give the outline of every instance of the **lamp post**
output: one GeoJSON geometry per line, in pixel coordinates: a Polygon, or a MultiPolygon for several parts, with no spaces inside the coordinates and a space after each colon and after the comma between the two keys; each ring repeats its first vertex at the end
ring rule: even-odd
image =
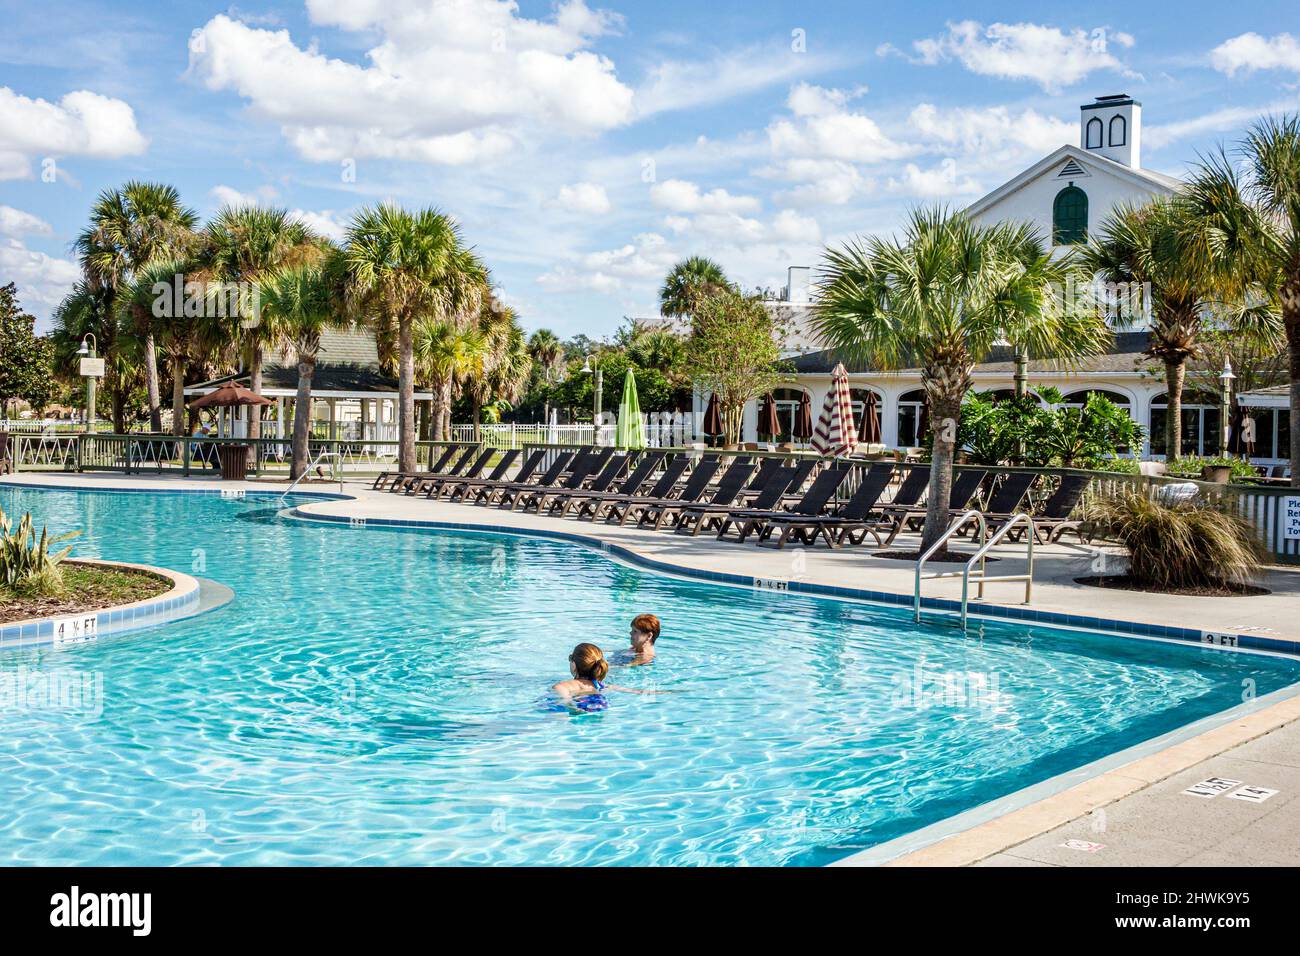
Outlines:
{"type": "MultiPolygon", "coordinates": [[[[83,363],[82,373],[87,379],[87,405],[86,430],[93,433],[96,414],[96,374],[87,374],[83,363]]],[[[97,340],[93,333],[88,332],[84,336],[77,353],[81,358],[96,359],[97,340]]]]}
{"type": "MultiPolygon", "coordinates": [[[[593,407],[593,444],[600,445],[599,432],[602,409],[603,381],[603,370],[597,365],[594,370],[593,407]]],[[[582,370],[583,374],[591,374],[593,370],[589,355],[584,361],[584,366],[582,370]]]]}
{"type": "Polygon", "coordinates": [[[1226,458],[1228,454],[1229,439],[1228,434],[1230,415],[1232,384],[1235,377],[1232,370],[1230,358],[1226,358],[1223,370],[1219,376],[1221,383],[1221,399],[1222,403],[1220,433],[1220,456],[1226,458]]]}

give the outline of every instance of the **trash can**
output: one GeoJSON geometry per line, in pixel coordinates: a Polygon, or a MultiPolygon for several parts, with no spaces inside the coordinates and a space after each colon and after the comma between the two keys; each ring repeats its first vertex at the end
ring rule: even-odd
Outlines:
{"type": "Polygon", "coordinates": [[[217,451],[221,467],[221,476],[223,480],[242,480],[246,478],[249,446],[245,444],[222,444],[217,447],[217,451]]]}

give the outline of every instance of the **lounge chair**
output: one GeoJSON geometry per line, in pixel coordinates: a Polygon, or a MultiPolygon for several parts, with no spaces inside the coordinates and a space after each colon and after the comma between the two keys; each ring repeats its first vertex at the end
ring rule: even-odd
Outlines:
{"type": "MultiPolygon", "coordinates": [[[[449,475],[435,475],[418,478],[407,483],[405,494],[410,495],[417,495],[422,492],[434,489],[441,489],[444,483],[456,480],[457,476],[449,475]]],[[[482,477],[488,466],[492,457],[496,454],[496,448],[486,447],[481,449],[470,465],[462,473],[459,477],[472,479],[482,477]]],[[[431,492],[427,497],[434,497],[431,492]]]]}
{"type": "MultiPolygon", "coordinates": [[[[661,464],[666,456],[663,452],[648,452],[642,454],[636,466],[624,481],[612,493],[621,496],[634,496],[642,492],[642,489],[652,481],[653,473],[661,464]]],[[[567,515],[574,506],[578,506],[577,514],[579,518],[586,516],[600,501],[609,497],[611,493],[608,487],[598,490],[594,488],[574,490],[567,495],[560,517],[567,515]]]]}
{"type": "Polygon", "coordinates": [[[429,487],[425,496],[429,498],[440,496],[445,492],[448,500],[454,500],[465,495],[474,482],[504,480],[506,474],[521,453],[519,449],[511,449],[503,452],[499,461],[486,477],[476,476],[469,476],[459,479],[447,479],[429,487]]]}
{"type": "MultiPolygon", "coordinates": [[[[1003,521],[1022,509],[1023,503],[1038,476],[1036,473],[1013,472],[1006,475],[995,490],[987,505],[982,512],[986,525],[991,521],[1003,521]]],[[[967,509],[955,509],[950,512],[950,518],[957,519],[967,509]]],[[[968,524],[974,524],[973,518],[968,524]]],[[[967,533],[959,530],[958,534],[967,533]]]]}
{"type": "MultiPolygon", "coordinates": [[[[822,471],[799,500],[788,509],[762,511],[755,509],[734,511],[723,517],[719,524],[718,540],[728,540],[727,535],[733,524],[738,530],[738,542],[744,542],[751,534],[758,533],[760,545],[769,539],[775,528],[772,524],[772,519],[791,514],[807,516],[821,514],[838,488],[849,477],[849,468],[829,467],[822,471]]],[[[789,535],[783,532],[775,547],[782,548],[789,535]]]]}
{"type": "Polygon", "coordinates": [[[697,536],[703,531],[716,531],[725,517],[742,507],[757,510],[772,510],[778,506],[795,477],[796,468],[780,466],[768,469],[767,479],[757,498],[742,506],[714,500],[708,503],[687,505],[681,508],[674,526],[675,533],[697,536]]]}
{"type": "MultiPolygon", "coordinates": [[[[436,474],[441,472],[453,455],[460,453],[465,446],[459,443],[455,443],[445,446],[442,450],[441,454],[428,470],[418,474],[436,474]]],[[[381,472],[376,478],[372,486],[372,490],[385,490],[390,483],[401,478],[409,478],[410,474],[398,470],[381,472]]]]}
{"type": "Polygon", "coordinates": [[[769,536],[777,530],[781,532],[777,547],[781,547],[786,540],[792,539],[809,546],[814,545],[819,535],[832,550],[845,544],[861,545],[869,534],[875,539],[877,547],[881,545],[878,529],[881,521],[872,517],[885,490],[893,478],[894,468],[892,463],[873,464],[850,498],[833,513],[820,515],[782,515],[771,518],[769,536]]]}
{"type": "MultiPolygon", "coordinates": [[[[1035,540],[1041,545],[1057,541],[1068,531],[1072,531],[1083,541],[1082,520],[1072,520],[1070,516],[1081,500],[1091,481],[1091,477],[1084,475],[1062,475],[1058,488],[1047,500],[1039,511],[1033,515],[1035,540]]],[[[990,536],[1012,518],[1009,516],[987,523],[990,536]]],[[[1013,528],[1007,535],[1008,540],[1017,541],[1023,538],[1025,527],[1013,528]]]]}
{"type": "Polygon", "coordinates": [[[514,498],[535,488],[553,486],[577,456],[575,452],[559,452],[552,462],[550,467],[535,480],[505,482],[492,486],[487,494],[477,497],[474,503],[482,505],[494,504],[503,507],[514,502],[514,498]]]}
{"type": "MultiPolygon", "coordinates": [[[[447,500],[474,501],[476,504],[479,498],[487,496],[495,487],[505,484],[524,484],[529,482],[540,467],[547,453],[545,449],[534,449],[528,455],[513,477],[507,478],[504,474],[499,478],[490,477],[462,481],[454,484],[447,500]]],[[[494,469],[494,476],[498,469],[494,469]]]]}
{"type": "MultiPolygon", "coordinates": [[[[987,471],[980,469],[967,469],[957,473],[950,486],[947,508],[948,513],[966,511],[969,502],[976,494],[987,475],[987,471]]],[[[924,520],[928,510],[926,505],[915,503],[898,508],[896,500],[882,509],[886,518],[894,523],[883,543],[889,546],[904,529],[917,530],[924,520]]],[[[930,469],[926,468],[926,483],[928,487],[930,476],[930,469]]]]}
{"type": "MultiPolygon", "coordinates": [[[[746,456],[739,456],[732,461],[710,495],[706,486],[705,492],[710,503],[716,503],[720,506],[733,506],[738,496],[757,468],[746,456]]],[[[660,530],[666,523],[670,523],[675,527],[683,509],[690,506],[689,502],[678,500],[667,500],[643,510],[638,521],[638,526],[645,526],[653,523],[654,530],[660,530]]]]}
{"type": "Polygon", "coordinates": [[[464,445],[460,455],[452,459],[450,463],[440,472],[401,473],[388,486],[387,490],[391,493],[405,492],[411,485],[423,479],[434,477],[454,476],[462,474],[480,450],[478,445],[464,445]]]}
{"type": "Polygon", "coordinates": [[[676,455],[667,462],[664,472],[646,495],[626,494],[610,494],[584,505],[580,510],[579,517],[594,520],[605,519],[609,521],[617,514],[621,524],[626,514],[627,507],[634,503],[648,501],[657,501],[671,494],[675,486],[690,464],[689,458],[684,455],[676,455]]]}
{"type": "Polygon", "coordinates": [[[696,501],[705,493],[712,479],[720,467],[720,462],[715,458],[706,458],[696,462],[685,484],[661,497],[632,498],[616,503],[606,514],[606,523],[617,523],[621,526],[626,524],[627,520],[635,514],[639,525],[641,517],[647,509],[662,505],[666,501],[696,501]]]}
{"type": "Polygon", "coordinates": [[[549,496],[564,490],[571,490],[584,487],[589,478],[606,464],[614,452],[614,448],[606,448],[595,454],[575,458],[567,477],[557,485],[547,486],[541,485],[515,496],[510,510],[535,510],[539,515],[549,496]]]}
{"type": "Polygon", "coordinates": [[[637,452],[629,452],[621,455],[612,455],[604,466],[585,488],[567,489],[543,499],[538,506],[538,514],[544,509],[550,514],[558,513],[562,517],[568,510],[569,504],[573,497],[588,491],[602,493],[609,491],[613,485],[626,471],[637,452]]]}

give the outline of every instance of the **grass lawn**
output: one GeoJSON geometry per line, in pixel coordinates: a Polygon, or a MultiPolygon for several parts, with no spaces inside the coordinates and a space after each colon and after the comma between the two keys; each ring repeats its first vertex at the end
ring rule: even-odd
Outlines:
{"type": "Polygon", "coordinates": [[[171,581],[146,572],[65,562],[62,566],[63,576],[63,593],[55,595],[22,595],[0,585],[0,624],[39,617],[74,614],[84,611],[119,606],[168,592],[172,586],[171,581]]]}

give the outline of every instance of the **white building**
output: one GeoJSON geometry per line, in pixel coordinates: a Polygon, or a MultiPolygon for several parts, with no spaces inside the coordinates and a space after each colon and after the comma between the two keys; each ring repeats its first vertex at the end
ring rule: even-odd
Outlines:
{"type": "MultiPolygon", "coordinates": [[[[1060,253],[1086,240],[1087,232],[1119,205],[1136,205],[1177,192],[1181,181],[1141,166],[1141,104],[1126,95],[1100,97],[1080,108],[1079,144],[1064,144],[969,206],[965,211],[979,223],[1024,219],[1034,223],[1060,253]]],[[[1055,386],[1071,401],[1082,402],[1088,391],[1102,391],[1148,430],[1149,440],[1143,454],[1164,453],[1165,388],[1156,375],[1158,367],[1144,356],[1148,335],[1139,330],[1118,333],[1110,350],[1079,369],[1065,372],[1050,362],[1034,361],[1029,364],[1030,386],[1055,386]]],[[[866,366],[847,366],[859,414],[868,390],[876,391],[884,443],[892,447],[917,445],[919,412],[924,400],[919,368],[883,372],[866,366]]],[[[836,357],[820,346],[796,317],[794,333],[786,340],[786,353],[796,370],[796,382],[776,394],[779,412],[788,432],[802,392],[809,392],[815,418],[827,393],[836,357]]],[[[1221,411],[1218,395],[1184,394],[1183,453],[1218,454],[1221,411]]],[[[1285,411],[1260,410],[1257,416],[1257,463],[1281,462],[1287,455],[1285,411]]],[[[1013,387],[1013,357],[1005,348],[974,368],[977,391],[1010,391],[1013,387]]],[[[807,315],[811,276],[809,267],[791,267],[787,286],[773,305],[793,309],[797,317],[807,315]]],[[[744,440],[757,441],[758,402],[752,402],[745,415],[744,440]]],[[[697,412],[702,412],[706,396],[697,396],[697,412]]]]}

